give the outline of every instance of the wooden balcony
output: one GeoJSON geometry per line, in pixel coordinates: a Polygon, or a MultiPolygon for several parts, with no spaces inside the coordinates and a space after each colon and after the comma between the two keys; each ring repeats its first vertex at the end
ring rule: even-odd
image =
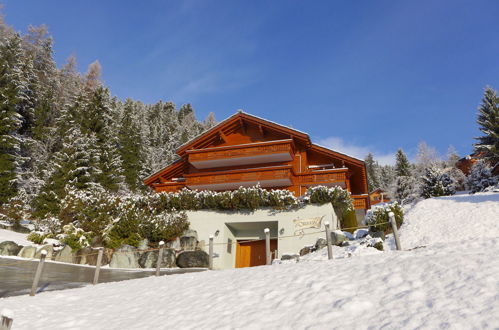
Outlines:
{"type": "Polygon", "coordinates": [[[172,192],[176,192],[180,190],[185,187],[185,182],[165,182],[161,183],[157,183],[153,184],[152,185],[156,192],[165,192],[169,193],[172,192]]]}
{"type": "Polygon", "coordinates": [[[287,162],[292,160],[294,155],[293,148],[293,141],[290,139],[282,140],[227,146],[201,149],[187,150],[189,162],[195,167],[201,169],[247,165],[280,162],[287,162]]]}
{"type": "Polygon", "coordinates": [[[240,186],[247,187],[254,186],[258,184],[262,187],[269,188],[280,188],[287,187],[292,185],[292,169],[290,165],[284,166],[277,166],[239,170],[235,170],[189,174],[185,175],[186,183],[187,188],[201,190],[213,190],[217,191],[238,189],[240,186]]]}
{"type": "Polygon", "coordinates": [[[348,176],[347,178],[348,169],[340,169],[332,169],[328,170],[314,171],[309,173],[299,174],[299,183],[303,186],[309,187],[311,186],[322,185],[331,187],[332,186],[339,186],[346,189],[348,188],[347,184],[348,176]]]}
{"type": "Polygon", "coordinates": [[[369,207],[369,200],[368,202],[369,197],[367,194],[365,195],[352,195],[354,208],[357,209],[368,209],[369,207]]]}

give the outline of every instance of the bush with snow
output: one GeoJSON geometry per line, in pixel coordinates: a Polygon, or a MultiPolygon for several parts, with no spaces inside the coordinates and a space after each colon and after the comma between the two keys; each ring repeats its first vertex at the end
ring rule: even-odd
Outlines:
{"type": "Polygon", "coordinates": [[[473,193],[484,191],[490,187],[494,187],[499,181],[499,176],[492,176],[492,170],[485,161],[479,160],[472,166],[471,171],[469,175],[466,180],[466,187],[473,193]]]}
{"type": "Polygon", "coordinates": [[[421,178],[422,182],[421,189],[421,196],[425,198],[454,195],[456,190],[454,181],[449,174],[444,172],[440,169],[435,167],[425,168],[425,175],[421,178]]]}
{"type": "Polygon", "coordinates": [[[392,227],[389,223],[389,213],[392,212],[394,213],[396,222],[398,228],[402,225],[404,218],[404,213],[402,207],[396,202],[391,203],[386,203],[374,205],[371,209],[367,211],[365,218],[365,222],[369,227],[370,231],[381,231],[385,232],[392,227]]]}

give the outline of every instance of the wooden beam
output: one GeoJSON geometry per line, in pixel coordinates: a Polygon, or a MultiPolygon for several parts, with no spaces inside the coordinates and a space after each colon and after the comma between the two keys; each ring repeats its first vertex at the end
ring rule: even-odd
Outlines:
{"type": "Polygon", "coordinates": [[[262,125],[258,125],[260,133],[261,133],[262,137],[265,137],[265,133],[264,128],[262,125]]]}
{"type": "Polygon", "coordinates": [[[246,125],[242,119],[243,118],[239,118],[239,122],[244,134],[248,133],[247,132],[246,125]]]}
{"type": "Polygon", "coordinates": [[[220,130],[219,133],[220,138],[225,142],[226,142],[228,141],[227,136],[223,133],[224,132],[220,130]]]}

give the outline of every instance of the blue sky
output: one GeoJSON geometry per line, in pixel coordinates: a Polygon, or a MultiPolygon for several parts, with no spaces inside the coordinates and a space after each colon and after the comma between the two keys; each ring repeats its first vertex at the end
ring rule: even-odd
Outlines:
{"type": "Polygon", "coordinates": [[[18,31],[26,31],[28,25],[46,24],[55,40],[55,57],[60,66],[71,53],[77,56],[80,71],[85,71],[88,64],[98,59],[102,64],[104,81],[118,98],[130,97],[150,104],[161,99],[179,104],[190,102],[201,119],[212,111],[220,121],[240,109],[308,132],[314,141],[360,157],[371,151],[383,162],[389,162],[392,154],[400,147],[413,156],[419,141],[424,140],[444,155],[451,144],[463,155],[471,151],[474,136],[479,134],[475,121],[477,109],[486,84],[499,89],[499,1],[484,1],[191,1],[54,1],[3,0],[5,20],[18,31]]]}

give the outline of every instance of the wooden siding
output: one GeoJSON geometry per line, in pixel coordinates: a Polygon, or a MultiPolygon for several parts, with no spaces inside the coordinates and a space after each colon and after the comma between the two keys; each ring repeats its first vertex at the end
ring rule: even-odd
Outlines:
{"type": "Polygon", "coordinates": [[[355,209],[369,209],[370,203],[367,193],[367,185],[365,165],[361,160],[312,144],[307,134],[243,113],[238,113],[176,150],[181,159],[143,181],[158,192],[162,191],[171,192],[187,187],[194,189],[228,190],[237,189],[239,183],[245,185],[260,183],[264,188],[288,189],[298,196],[303,195],[308,187],[317,185],[340,186],[350,191],[354,198],[355,209]]]}
{"type": "Polygon", "coordinates": [[[256,156],[280,153],[289,153],[292,157],[293,151],[292,140],[289,139],[285,140],[281,140],[241,145],[235,145],[202,149],[191,150],[187,151],[190,162],[196,162],[210,160],[256,156]]]}

